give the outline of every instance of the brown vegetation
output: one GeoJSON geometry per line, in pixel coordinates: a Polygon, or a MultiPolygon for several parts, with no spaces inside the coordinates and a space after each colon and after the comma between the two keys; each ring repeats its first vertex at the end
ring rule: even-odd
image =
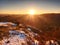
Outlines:
{"type": "MultiPolygon", "coordinates": [[[[9,15],[5,14],[4,16],[4,14],[0,14],[0,22],[13,22],[18,24],[21,23],[25,25],[28,25],[38,28],[38,29],[43,31],[43,33],[41,35],[40,32],[38,32],[41,36],[42,35],[43,38],[45,38],[45,40],[52,39],[59,39],[60,41],[60,14],[55,14],[51,13],[53,14],[47,14],[37,15],[33,16],[35,17],[35,22],[34,22],[28,18],[28,20],[25,18],[29,15],[9,15]]],[[[5,29],[5,31],[6,31],[6,30],[5,29]]]]}

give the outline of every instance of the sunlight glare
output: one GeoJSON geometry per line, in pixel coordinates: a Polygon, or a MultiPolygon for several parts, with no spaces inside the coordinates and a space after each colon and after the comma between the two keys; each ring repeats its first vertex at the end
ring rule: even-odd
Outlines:
{"type": "Polygon", "coordinates": [[[35,14],[35,10],[30,10],[29,13],[30,15],[34,15],[35,14]]]}

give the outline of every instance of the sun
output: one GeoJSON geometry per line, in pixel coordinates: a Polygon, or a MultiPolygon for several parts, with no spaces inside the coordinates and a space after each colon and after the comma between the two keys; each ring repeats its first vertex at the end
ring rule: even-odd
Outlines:
{"type": "Polygon", "coordinates": [[[32,15],[36,14],[35,13],[35,10],[29,10],[29,14],[32,15]]]}

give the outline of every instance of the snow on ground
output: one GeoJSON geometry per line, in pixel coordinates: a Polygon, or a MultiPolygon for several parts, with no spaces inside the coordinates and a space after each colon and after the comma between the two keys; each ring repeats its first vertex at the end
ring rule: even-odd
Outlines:
{"type": "Polygon", "coordinates": [[[7,39],[8,38],[3,38],[2,43],[2,45],[20,45],[24,44],[27,45],[26,35],[24,33],[20,33],[17,35],[9,35],[11,36],[7,39]]]}

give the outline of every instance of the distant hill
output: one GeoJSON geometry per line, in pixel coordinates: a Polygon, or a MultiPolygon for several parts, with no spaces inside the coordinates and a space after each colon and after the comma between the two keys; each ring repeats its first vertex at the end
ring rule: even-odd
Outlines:
{"type": "Polygon", "coordinates": [[[18,23],[29,24],[34,26],[41,25],[39,26],[44,26],[44,24],[47,24],[55,26],[56,24],[56,26],[60,26],[60,20],[59,22],[60,18],[60,14],[55,13],[57,14],[53,13],[50,13],[52,14],[46,14],[36,15],[35,14],[34,19],[32,19],[33,17],[30,16],[30,17],[27,15],[15,15],[11,14],[11,15],[6,14],[4,15],[5,14],[0,14],[0,22],[13,22],[18,23]],[[32,23],[33,23],[33,24],[32,25],[32,23]]]}

